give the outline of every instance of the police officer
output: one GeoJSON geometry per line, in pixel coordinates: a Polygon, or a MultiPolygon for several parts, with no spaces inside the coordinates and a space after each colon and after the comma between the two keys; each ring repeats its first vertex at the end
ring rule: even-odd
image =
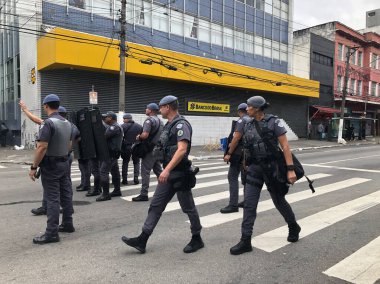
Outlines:
{"type": "Polygon", "coordinates": [[[44,198],[47,203],[47,227],[45,232],[42,236],[33,238],[33,242],[37,244],[42,244],[54,242],[59,242],[59,238],[58,231],[63,232],[74,232],[72,216],[73,211],[71,181],[70,181],[68,152],[71,148],[71,138],[72,130],[71,123],[58,114],[59,102],[59,96],[50,93],[43,101],[43,108],[48,117],[44,122],[39,134],[37,147],[34,160],[29,173],[30,178],[34,181],[37,168],[40,164],[41,170],[41,176],[44,193],[44,198]],[[59,227],[59,220],[60,204],[63,209],[62,223],[59,227]]]}
{"type": "Polygon", "coordinates": [[[158,179],[158,184],[148,211],[148,215],[142,229],[142,233],[138,237],[134,238],[122,237],[122,241],[128,245],[137,249],[142,253],[145,253],[146,244],[149,237],[152,233],[168,203],[176,193],[179,202],[184,213],[188,215],[191,225],[192,238],[190,242],[184,249],[184,253],[191,253],[205,247],[200,234],[202,228],[197,210],[195,206],[191,190],[186,182],[189,168],[191,164],[188,157],[191,147],[191,143],[192,129],[190,123],[178,113],[178,101],[176,97],[172,96],[166,96],[159,102],[161,115],[168,120],[161,135],[159,145],[155,150],[155,153],[161,153],[163,162],[164,168],[158,179]]]}
{"type": "MultiPolygon", "coordinates": [[[[145,140],[153,145],[157,144],[161,134],[162,130],[162,122],[157,116],[159,108],[156,103],[151,103],[147,105],[146,111],[146,115],[149,117],[144,121],[143,128],[143,132],[139,135],[137,135],[136,139],[141,141],[145,140]]],[[[161,165],[153,155],[153,146],[150,151],[146,153],[142,159],[141,170],[142,186],[140,194],[132,199],[132,201],[148,201],[148,192],[150,177],[150,173],[152,169],[156,176],[159,177],[162,171],[161,165]]]]}
{"type": "Polygon", "coordinates": [[[134,185],[139,183],[138,177],[140,172],[140,159],[132,154],[131,146],[136,140],[136,136],[142,133],[142,126],[134,121],[131,114],[123,114],[123,122],[124,122],[121,126],[123,130],[124,136],[122,146],[121,156],[123,160],[122,169],[122,184],[127,185],[128,183],[128,164],[132,155],[132,159],[134,168],[134,185]]]}
{"type": "Polygon", "coordinates": [[[228,151],[224,157],[224,162],[230,163],[228,175],[230,198],[228,206],[221,209],[220,212],[224,214],[228,213],[239,212],[238,205],[242,206],[243,202],[238,203],[239,191],[239,183],[238,178],[240,173],[242,169],[242,155],[243,145],[241,138],[242,138],[245,124],[250,120],[246,110],[248,105],[245,103],[240,103],[237,110],[240,118],[236,123],[234,131],[232,140],[228,148],[228,151]]]}
{"type": "Polygon", "coordinates": [[[289,228],[289,234],[287,239],[290,243],[298,241],[300,228],[296,221],[295,216],[289,204],[284,197],[290,184],[294,184],[296,177],[291,153],[286,136],[286,130],[281,121],[275,116],[263,113],[269,105],[262,96],[255,96],[247,99],[247,114],[254,119],[245,125],[243,138],[244,148],[248,156],[245,162],[248,166],[245,186],[244,191],[244,210],[241,230],[242,234],[240,242],[229,250],[231,254],[236,255],[252,251],[251,239],[253,227],[256,217],[258,203],[262,187],[265,181],[271,197],[276,208],[281,214],[287,223],[289,228]],[[276,161],[272,153],[267,147],[255,125],[257,124],[260,129],[265,128],[269,136],[272,143],[276,145],[280,144],[283,151],[288,170],[287,175],[287,183],[280,182],[272,176],[274,170],[276,161]]]}
{"type": "Polygon", "coordinates": [[[102,195],[95,200],[98,201],[104,201],[109,200],[113,197],[117,196],[121,196],[120,183],[120,174],[118,162],[118,158],[120,157],[122,140],[123,138],[123,130],[117,122],[117,117],[115,113],[109,110],[106,115],[105,122],[108,126],[105,132],[105,135],[110,158],[101,162],[100,172],[101,184],[103,191],[102,195]],[[110,171],[112,176],[112,182],[114,186],[114,190],[110,195],[109,190],[109,175],[110,171]]]}

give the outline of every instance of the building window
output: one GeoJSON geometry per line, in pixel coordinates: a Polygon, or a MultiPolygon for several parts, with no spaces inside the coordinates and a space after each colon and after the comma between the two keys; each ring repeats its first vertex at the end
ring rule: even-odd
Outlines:
{"type": "Polygon", "coordinates": [[[85,9],[85,0],[69,0],[69,5],[77,8],[84,9],[85,9]]]}
{"type": "Polygon", "coordinates": [[[350,79],[350,88],[349,93],[353,95],[355,95],[355,91],[356,81],[355,79],[350,79]]]}
{"type": "Polygon", "coordinates": [[[355,65],[356,63],[356,51],[354,50],[350,58],[350,61],[352,65],[355,65]]]}
{"type": "Polygon", "coordinates": [[[343,76],[339,75],[337,77],[337,91],[340,92],[342,91],[342,77],[343,76]]]}
{"type": "Polygon", "coordinates": [[[316,52],[313,52],[313,62],[324,65],[329,66],[333,66],[333,60],[332,58],[316,52]]]}
{"type": "Polygon", "coordinates": [[[357,94],[360,96],[362,96],[362,81],[359,80],[358,82],[357,89],[357,94]]]}
{"type": "Polygon", "coordinates": [[[198,38],[198,25],[197,18],[194,18],[192,28],[190,33],[190,37],[193,38],[198,38]]]}
{"type": "Polygon", "coordinates": [[[369,93],[373,96],[376,96],[376,84],[377,86],[376,82],[371,81],[370,83],[371,85],[371,93],[369,93]]]}
{"type": "Polygon", "coordinates": [[[363,53],[360,51],[358,51],[358,63],[357,61],[358,66],[362,67],[363,59],[363,53]]]}
{"type": "Polygon", "coordinates": [[[246,0],[246,5],[248,5],[254,7],[254,1],[256,0],[246,0]]]}
{"type": "Polygon", "coordinates": [[[338,46],[338,56],[339,60],[343,61],[343,58],[344,48],[343,44],[339,43],[338,46]]]}
{"type": "Polygon", "coordinates": [[[370,61],[371,68],[372,68],[376,69],[377,67],[378,55],[373,53],[372,54],[371,63],[370,61]]]}
{"type": "Polygon", "coordinates": [[[265,1],[263,0],[256,0],[256,8],[260,10],[264,10],[265,6],[265,1]]]}

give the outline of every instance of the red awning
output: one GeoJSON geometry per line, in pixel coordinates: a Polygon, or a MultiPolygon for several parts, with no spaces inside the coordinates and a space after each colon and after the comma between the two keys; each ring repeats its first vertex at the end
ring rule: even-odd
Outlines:
{"type": "Polygon", "coordinates": [[[325,113],[329,114],[340,113],[341,111],[341,110],[333,108],[328,107],[320,106],[313,105],[312,107],[316,108],[321,113],[325,113]]]}

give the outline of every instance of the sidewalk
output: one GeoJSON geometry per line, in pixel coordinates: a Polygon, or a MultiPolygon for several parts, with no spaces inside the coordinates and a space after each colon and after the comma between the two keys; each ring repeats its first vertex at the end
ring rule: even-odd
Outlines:
{"type": "MultiPolygon", "coordinates": [[[[338,147],[346,147],[364,145],[375,145],[378,141],[379,138],[371,138],[368,140],[349,141],[346,145],[339,144],[336,142],[313,140],[300,139],[296,141],[290,141],[289,143],[292,151],[304,151],[316,149],[338,147]]],[[[4,148],[0,148],[0,163],[26,164],[30,165],[33,160],[34,150],[16,150],[12,147],[6,147],[4,148]]],[[[193,160],[202,160],[222,158],[223,156],[223,151],[219,150],[209,150],[202,146],[193,146],[190,155],[193,156],[193,160]]]]}

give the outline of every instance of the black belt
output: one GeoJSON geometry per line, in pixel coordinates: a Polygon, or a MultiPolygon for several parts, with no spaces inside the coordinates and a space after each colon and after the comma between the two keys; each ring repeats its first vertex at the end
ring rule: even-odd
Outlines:
{"type": "Polygon", "coordinates": [[[59,162],[64,162],[68,160],[68,156],[45,156],[46,159],[50,162],[50,161],[59,162]]]}

